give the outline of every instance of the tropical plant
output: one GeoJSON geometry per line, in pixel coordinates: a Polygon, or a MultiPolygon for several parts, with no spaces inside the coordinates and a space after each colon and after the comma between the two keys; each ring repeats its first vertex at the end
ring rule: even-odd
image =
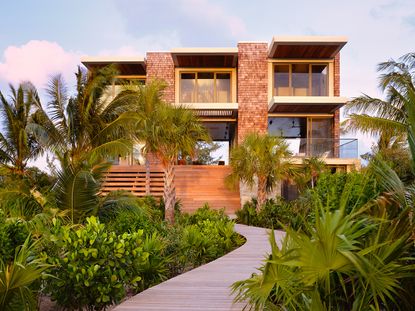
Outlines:
{"type": "Polygon", "coordinates": [[[26,128],[29,124],[35,107],[34,103],[38,100],[36,92],[33,92],[34,88],[30,83],[19,84],[17,89],[12,85],[9,86],[11,95],[8,101],[0,91],[0,111],[2,119],[2,130],[0,134],[0,163],[5,174],[15,174],[19,176],[24,174],[29,160],[34,159],[42,152],[41,147],[32,135],[27,132],[26,128]]]}
{"type": "MultiPolygon", "coordinates": [[[[106,67],[97,71],[85,72],[79,68],[76,74],[76,92],[75,96],[69,96],[67,85],[60,74],[52,78],[47,89],[50,100],[45,111],[40,102],[36,100],[37,111],[33,117],[33,122],[27,127],[42,145],[50,150],[59,161],[60,167],[57,184],[54,189],[57,195],[60,208],[70,210],[71,218],[74,222],[79,219],[78,215],[88,215],[97,200],[97,195],[103,173],[107,167],[109,158],[125,154],[131,150],[131,140],[128,135],[127,126],[134,120],[129,113],[130,107],[134,98],[133,91],[126,90],[117,95],[112,101],[107,96],[108,87],[115,78],[116,72],[115,67],[106,67]]],[[[33,97],[38,99],[37,93],[33,91],[33,97]]]]}
{"type": "Polygon", "coordinates": [[[394,137],[398,138],[408,134],[408,140],[415,155],[415,137],[407,131],[410,129],[415,133],[415,115],[414,111],[415,103],[415,53],[410,53],[403,56],[396,61],[392,60],[378,64],[378,70],[382,73],[380,76],[380,86],[385,95],[385,100],[371,97],[367,95],[363,95],[354,99],[345,105],[345,112],[349,114],[349,118],[343,123],[344,130],[358,130],[373,135],[385,135],[390,138],[394,137]]]}
{"type": "Polygon", "coordinates": [[[265,203],[267,195],[276,185],[278,181],[282,180],[288,173],[291,166],[289,159],[291,153],[289,152],[287,143],[281,138],[268,135],[264,135],[254,132],[247,135],[241,144],[232,149],[230,157],[230,164],[232,168],[232,172],[227,178],[227,183],[236,185],[239,180],[252,187],[257,181],[257,211],[265,203]]]}
{"type": "Polygon", "coordinates": [[[353,187],[349,185],[344,187],[339,204],[334,210],[317,196],[314,197],[315,222],[307,226],[304,232],[286,228],[286,234],[281,246],[277,245],[273,233],[270,238],[272,251],[259,273],[246,280],[235,283],[232,287],[237,294],[237,301],[248,301],[255,310],[265,309],[274,310],[381,310],[400,309],[405,310],[414,305],[413,297],[404,293],[407,289],[405,281],[415,276],[414,258],[410,257],[413,244],[411,237],[411,224],[408,217],[409,209],[404,208],[397,211],[394,205],[376,204],[372,203],[356,206],[347,214],[346,210],[353,187]]]}
{"type": "Polygon", "coordinates": [[[170,223],[174,223],[174,208],[176,201],[174,178],[175,174],[174,167],[180,154],[184,154],[193,155],[196,144],[199,140],[207,141],[211,140],[207,131],[193,112],[181,106],[172,106],[163,102],[160,96],[164,86],[158,82],[154,82],[139,88],[143,92],[142,99],[137,103],[139,104],[137,117],[136,134],[138,142],[144,143],[143,149],[144,153],[156,155],[162,164],[164,173],[164,191],[165,217],[170,223]]]}
{"type": "Polygon", "coordinates": [[[86,219],[85,227],[78,228],[62,226],[57,221],[50,240],[58,247],[47,254],[47,262],[53,265],[49,272],[51,277],[46,280],[45,292],[50,293],[52,298],[62,307],[75,309],[84,308],[91,310],[101,310],[114,303],[120,302],[128,289],[133,289],[139,286],[140,277],[139,270],[142,264],[147,260],[148,254],[143,251],[142,240],[142,231],[118,235],[114,232],[107,232],[104,225],[100,223],[94,216],[86,219]]]}
{"type": "Polygon", "coordinates": [[[45,271],[49,266],[33,255],[34,244],[30,242],[30,236],[28,236],[22,246],[18,247],[15,254],[14,260],[9,262],[4,262],[0,257],[0,309],[5,311],[12,310],[37,310],[37,300],[35,294],[30,287],[30,285],[39,280],[43,276],[45,271]]]}

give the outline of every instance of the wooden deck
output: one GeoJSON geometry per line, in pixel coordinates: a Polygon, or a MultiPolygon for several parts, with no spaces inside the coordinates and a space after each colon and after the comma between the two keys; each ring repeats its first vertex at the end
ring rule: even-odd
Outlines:
{"type": "MultiPolygon", "coordinates": [[[[270,251],[268,239],[267,229],[253,227],[249,227],[244,225],[236,225],[235,230],[242,235],[246,237],[247,241],[244,245],[230,253],[214,261],[148,289],[126,301],[114,309],[119,311],[138,310],[155,311],[153,310],[168,311],[199,310],[207,311],[212,310],[226,311],[231,310],[242,310],[245,305],[241,303],[233,304],[233,298],[230,291],[230,286],[236,281],[248,278],[261,264],[266,253],[270,251]]],[[[281,231],[274,231],[278,242],[285,234],[281,231]]]]}

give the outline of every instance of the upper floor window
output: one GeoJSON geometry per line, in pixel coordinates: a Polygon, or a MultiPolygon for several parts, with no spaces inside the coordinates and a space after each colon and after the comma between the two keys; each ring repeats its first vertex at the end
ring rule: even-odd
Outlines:
{"type": "Polygon", "coordinates": [[[180,102],[185,103],[211,103],[215,102],[220,103],[227,103],[231,102],[231,72],[214,72],[205,71],[201,72],[180,72],[180,102]]]}
{"type": "Polygon", "coordinates": [[[298,63],[288,64],[283,63],[274,65],[274,96],[329,96],[328,83],[328,64],[320,64],[298,63]]]}

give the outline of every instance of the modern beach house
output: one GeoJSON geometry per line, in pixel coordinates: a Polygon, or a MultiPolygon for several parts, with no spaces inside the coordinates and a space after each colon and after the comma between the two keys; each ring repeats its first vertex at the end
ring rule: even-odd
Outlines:
{"type": "MultiPolygon", "coordinates": [[[[242,201],[250,196],[249,190],[240,188],[240,193],[226,189],[223,179],[231,171],[228,165],[229,151],[232,146],[241,142],[246,134],[253,131],[285,137],[294,156],[294,162],[300,166],[304,157],[321,156],[332,170],[350,171],[360,167],[357,152],[357,140],[341,138],[339,125],[340,109],[348,99],[340,96],[340,51],[347,42],[346,37],[318,36],[275,36],[269,44],[265,42],[239,42],[236,47],[218,48],[177,48],[167,52],[148,52],[145,57],[83,57],[82,62],[89,70],[110,64],[117,64],[119,71],[119,79],[130,79],[145,82],[154,79],[164,80],[167,86],[164,92],[164,99],[173,105],[182,104],[195,111],[208,129],[213,139],[220,147],[217,153],[221,155],[220,165],[176,165],[176,191],[185,211],[195,210],[207,202],[214,208],[226,207],[227,212],[232,213],[240,207],[242,201]]],[[[151,194],[159,197],[163,191],[163,175],[154,164],[150,186],[145,186],[145,172],[139,150],[134,150],[129,157],[117,160],[108,175],[104,190],[126,189],[137,195],[151,194]]],[[[283,195],[290,196],[290,186],[282,181],[280,190],[283,195]]],[[[115,84],[109,88],[112,96],[116,95],[119,87],[115,84]]]]}

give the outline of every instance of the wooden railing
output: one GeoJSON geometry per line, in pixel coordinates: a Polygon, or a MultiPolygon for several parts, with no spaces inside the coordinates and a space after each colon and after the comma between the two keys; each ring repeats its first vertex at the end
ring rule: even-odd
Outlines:
{"type": "MultiPolygon", "coordinates": [[[[224,208],[228,214],[233,214],[236,210],[240,208],[240,202],[239,191],[232,191],[227,188],[224,183],[224,179],[230,172],[230,167],[226,166],[188,165],[177,165],[175,168],[175,177],[176,195],[182,204],[182,210],[186,212],[192,212],[201,207],[207,202],[211,208],[217,209],[224,208]]],[[[102,190],[103,195],[111,191],[120,190],[128,191],[137,196],[151,195],[157,197],[162,197],[164,188],[163,173],[160,167],[152,167],[150,171],[149,189],[149,193],[145,190],[149,188],[146,184],[146,172],[144,166],[124,166],[118,165],[112,167],[108,172],[102,190]]]]}
{"type": "Polygon", "coordinates": [[[164,189],[164,174],[161,169],[157,167],[150,170],[150,179],[146,181],[146,170],[144,166],[118,166],[114,166],[108,171],[101,191],[104,195],[112,191],[121,190],[129,191],[136,196],[142,196],[151,195],[155,197],[162,197],[164,189]],[[149,185],[145,184],[149,181],[149,185]]]}

